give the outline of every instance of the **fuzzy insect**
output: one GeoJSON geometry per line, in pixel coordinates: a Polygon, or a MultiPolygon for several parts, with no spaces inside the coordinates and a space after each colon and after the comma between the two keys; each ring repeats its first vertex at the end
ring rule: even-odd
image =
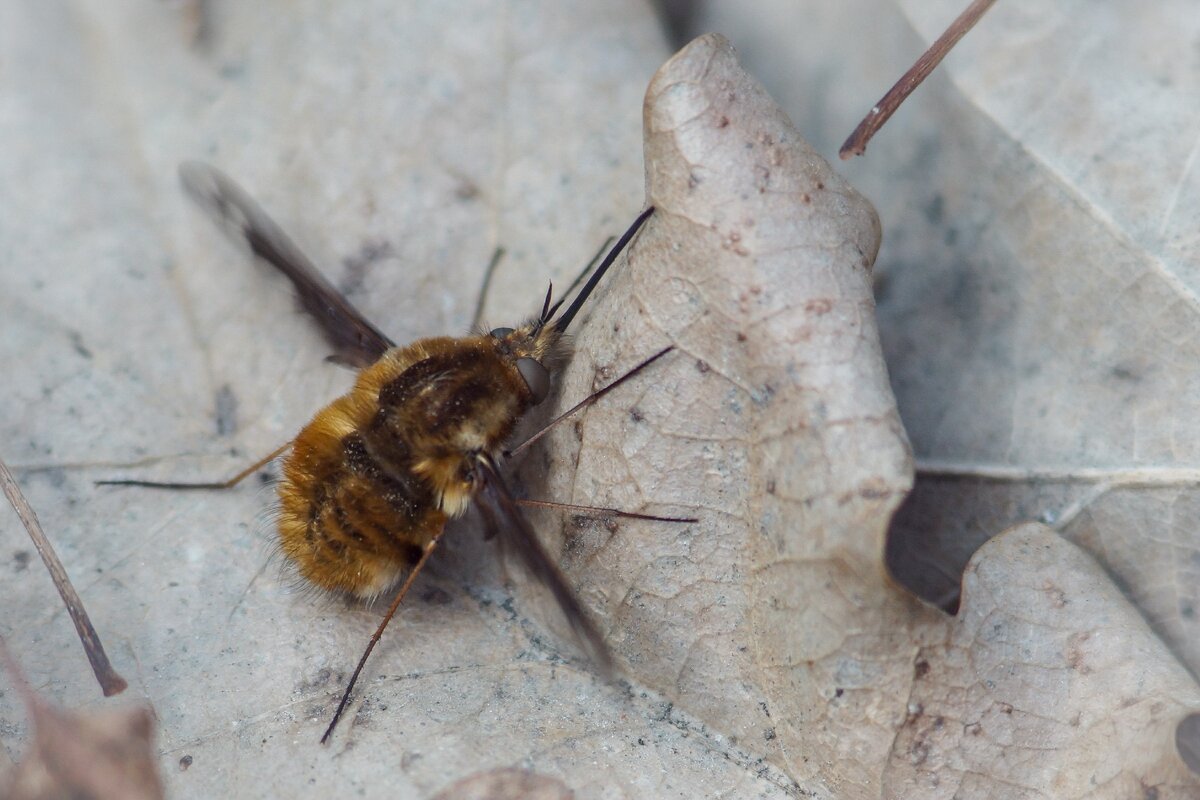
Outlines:
{"type": "MultiPolygon", "coordinates": [[[[278,493],[280,549],[307,580],[324,589],[372,599],[405,581],[358,663],[322,742],[330,737],[371,650],[443,534],[447,519],[461,515],[474,502],[490,537],[495,537],[549,590],[595,664],[607,674],[612,661],[602,636],[537,538],[501,476],[499,464],[508,454],[504,449],[522,416],[548,396],[552,374],[568,357],[564,333],[606,271],[654,210],[646,209],[611,249],[565,312],[547,293],[540,315],[518,326],[465,336],[426,338],[400,348],[349,304],[280,229],[232,180],[206,164],[186,163],[180,171],[187,192],[293,284],[303,308],[313,316],[340,363],[361,370],[351,391],[317,413],[290,444],[223,483],[186,484],[112,480],[103,483],[171,488],[228,488],[286,450],[278,493]]],[[[671,350],[666,347],[559,418],[575,413],[671,350]]],[[[605,514],[673,522],[696,521],[590,508],[605,514]]]]}

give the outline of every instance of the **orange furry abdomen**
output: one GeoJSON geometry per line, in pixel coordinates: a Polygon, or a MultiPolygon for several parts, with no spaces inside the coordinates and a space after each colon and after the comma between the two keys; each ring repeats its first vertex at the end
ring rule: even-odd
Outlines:
{"type": "Polygon", "coordinates": [[[389,352],[360,373],[353,390],[318,413],[298,435],[284,461],[280,492],[279,532],[282,552],[296,564],[302,577],[323,588],[370,598],[381,593],[407,574],[432,539],[442,530],[448,516],[462,512],[472,492],[470,472],[474,452],[499,449],[528,404],[528,391],[515,368],[498,353],[494,339],[479,336],[461,339],[441,338],[423,340],[389,352]]]}

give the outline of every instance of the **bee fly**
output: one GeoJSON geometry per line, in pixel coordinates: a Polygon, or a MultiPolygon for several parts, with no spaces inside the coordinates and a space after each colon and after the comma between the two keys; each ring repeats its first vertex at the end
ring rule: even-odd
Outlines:
{"type": "Polygon", "coordinates": [[[228,489],[286,450],[278,491],[280,548],[305,579],[324,589],[371,599],[404,582],[358,663],[321,742],[329,739],[367,659],[408,590],[438,544],[448,519],[459,516],[474,502],[489,538],[495,538],[547,587],[593,662],[606,674],[613,663],[602,636],[537,538],[519,505],[532,505],[669,522],[697,521],[513,498],[502,477],[499,462],[530,444],[555,424],[591,403],[673,349],[663,349],[553,421],[514,450],[503,450],[521,417],[548,396],[552,373],[568,356],[564,334],[595,286],[655,209],[646,209],[609,251],[565,312],[548,290],[539,316],[515,328],[500,328],[459,338],[434,336],[400,348],[350,305],[268,216],[232,180],[209,166],[189,162],[179,170],[186,192],[247,243],[254,254],[282,272],[293,283],[303,309],[316,319],[338,362],[361,370],[351,391],[319,412],[291,442],[226,482],[185,484],[127,480],[100,483],[183,489],[228,489]]]}

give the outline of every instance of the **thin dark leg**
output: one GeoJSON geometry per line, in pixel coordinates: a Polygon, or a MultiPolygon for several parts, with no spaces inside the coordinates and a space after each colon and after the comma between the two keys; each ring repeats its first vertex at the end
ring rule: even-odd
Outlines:
{"type": "Polygon", "coordinates": [[[321,744],[327,744],[348,702],[352,691],[367,660],[393,616],[437,545],[444,531],[444,527],[425,547],[421,557],[410,573],[366,647],[353,673],[332,719],[320,740],[321,744]]]}
{"type": "Polygon", "coordinates": [[[505,454],[510,457],[523,451],[553,428],[568,418],[597,401],[606,394],[619,386],[674,349],[673,345],[661,350],[634,367],[619,378],[586,398],[567,411],[557,417],[524,441],[505,454]]]}
{"type": "Polygon", "coordinates": [[[95,485],[132,486],[151,488],[181,490],[220,490],[233,488],[248,476],[254,473],[275,459],[291,446],[290,441],[263,458],[257,461],[228,480],[219,482],[164,482],[120,479],[95,481],[95,485]]]}
{"type": "Polygon", "coordinates": [[[699,518],[683,518],[656,516],[624,511],[618,509],[527,499],[513,499],[520,506],[565,510],[600,517],[609,516],[653,521],[679,523],[694,523],[699,522],[699,518]]]}
{"type": "Polygon", "coordinates": [[[492,280],[494,274],[505,253],[504,247],[497,247],[494,252],[485,271],[484,279],[480,288],[471,325],[471,331],[476,332],[480,326],[483,311],[492,280]]]}

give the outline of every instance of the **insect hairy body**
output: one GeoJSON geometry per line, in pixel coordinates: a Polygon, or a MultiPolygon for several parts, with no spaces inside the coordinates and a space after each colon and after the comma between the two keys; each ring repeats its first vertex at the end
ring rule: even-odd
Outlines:
{"type": "MultiPolygon", "coordinates": [[[[401,348],[350,305],[285,234],[232,180],[207,165],[189,162],[179,168],[184,189],[256,256],[283,273],[293,284],[301,307],[312,316],[334,353],[329,359],[360,370],[353,389],[316,414],[293,441],[226,481],[199,484],[116,479],[97,483],[177,489],[229,489],[286,450],[278,491],[280,548],[314,586],[372,599],[403,579],[402,585],[359,660],[321,742],[328,741],[373,648],[443,535],[446,521],[476,505],[487,534],[521,562],[532,577],[547,588],[596,668],[609,675],[613,662],[602,635],[518,507],[523,504],[663,522],[696,522],[694,518],[662,517],[617,510],[513,498],[499,470],[504,444],[525,412],[548,396],[552,373],[566,357],[564,333],[603,276],[655,210],[646,208],[607,253],[565,310],[547,292],[540,315],[518,328],[497,328],[485,335],[426,338],[401,348]]],[[[599,399],[672,350],[668,345],[566,412],[511,451],[518,453],[559,422],[599,399]]]]}
{"type": "Polygon", "coordinates": [[[554,366],[565,356],[561,335],[555,327],[528,323],[515,330],[497,329],[497,333],[460,338],[436,337],[388,350],[377,362],[361,371],[352,390],[318,413],[296,438],[284,463],[279,491],[281,548],[306,579],[321,587],[373,599],[410,570],[449,517],[457,517],[467,509],[475,493],[474,466],[481,452],[497,457],[521,418],[539,399],[517,368],[520,358],[554,366]]]}

